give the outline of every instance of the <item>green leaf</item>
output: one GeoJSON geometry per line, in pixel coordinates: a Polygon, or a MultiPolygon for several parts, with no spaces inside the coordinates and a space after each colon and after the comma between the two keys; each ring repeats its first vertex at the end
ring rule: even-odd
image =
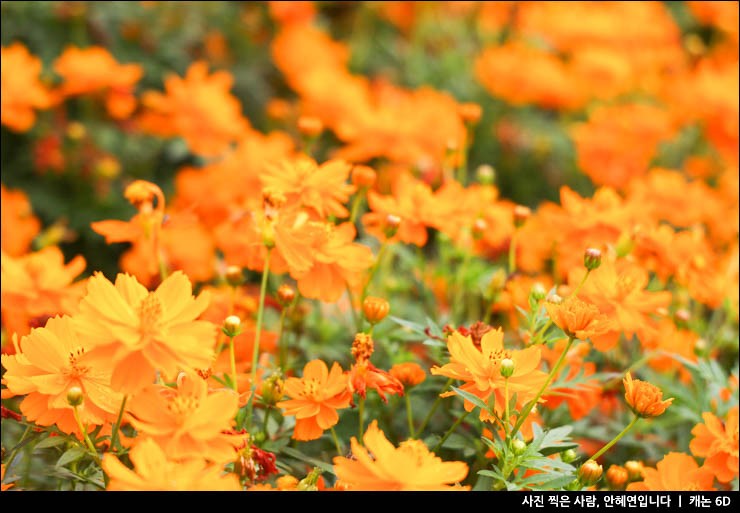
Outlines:
{"type": "Polygon", "coordinates": [[[334,475],[333,465],[306,455],[299,451],[293,448],[289,447],[285,447],[281,449],[281,453],[302,461],[309,463],[314,466],[319,468],[334,475]]]}
{"type": "Polygon", "coordinates": [[[74,446],[61,455],[60,460],[57,461],[56,466],[61,467],[67,464],[79,460],[89,453],[80,447],[74,446]]]}
{"type": "Polygon", "coordinates": [[[40,441],[40,442],[34,446],[34,450],[47,448],[54,447],[66,443],[65,437],[60,436],[56,436],[52,437],[50,436],[40,441]]]}
{"type": "Polygon", "coordinates": [[[490,410],[487,404],[478,397],[471,393],[461,389],[453,386],[451,388],[454,392],[478,407],[485,411],[490,413],[490,410]]]}
{"type": "Polygon", "coordinates": [[[420,334],[426,337],[427,335],[425,332],[425,327],[420,324],[409,321],[392,316],[388,316],[388,320],[389,319],[410,331],[415,333],[420,334]]]}

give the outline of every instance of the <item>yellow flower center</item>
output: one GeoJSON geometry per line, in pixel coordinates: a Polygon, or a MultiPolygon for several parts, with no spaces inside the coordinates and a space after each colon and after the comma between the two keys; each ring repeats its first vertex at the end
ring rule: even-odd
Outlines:
{"type": "Polygon", "coordinates": [[[182,424],[193,412],[199,408],[199,402],[198,398],[190,396],[175,396],[168,401],[167,406],[168,411],[176,418],[178,423],[182,424]]]}
{"type": "Polygon", "coordinates": [[[419,440],[407,440],[399,444],[399,451],[404,455],[406,459],[412,461],[418,467],[422,467],[427,462],[429,455],[429,451],[424,443],[419,440]]]}
{"type": "Polygon", "coordinates": [[[321,386],[320,381],[314,378],[309,379],[304,379],[303,384],[304,388],[302,392],[303,396],[310,399],[315,399],[320,390],[321,386]]]}
{"type": "Polygon", "coordinates": [[[152,336],[161,330],[161,318],[163,311],[161,302],[157,296],[153,293],[149,293],[142,301],[139,307],[139,317],[140,321],[139,330],[142,336],[152,336]]]}
{"type": "Polygon", "coordinates": [[[63,370],[63,373],[69,377],[75,379],[82,377],[90,370],[90,367],[78,364],[78,360],[85,354],[85,347],[81,347],[69,352],[68,357],[69,366],[63,370]]]}
{"type": "Polygon", "coordinates": [[[511,359],[512,355],[510,351],[502,349],[498,349],[488,354],[488,359],[491,364],[495,366],[500,364],[503,359],[511,359]]]}

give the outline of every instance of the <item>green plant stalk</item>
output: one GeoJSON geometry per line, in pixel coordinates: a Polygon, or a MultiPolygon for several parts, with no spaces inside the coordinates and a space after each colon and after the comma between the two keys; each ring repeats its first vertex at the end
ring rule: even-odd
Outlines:
{"type": "Polygon", "coordinates": [[[119,432],[128,396],[124,394],[121,404],[117,418],[113,426],[111,435],[110,450],[116,450],[116,443],[118,442],[119,432]]]}
{"type": "MultiPolygon", "coordinates": [[[[371,284],[373,279],[379,268],[386,251],[388,244],[386,239],[381,245],[375,262],[373,266],[370,271],[367,281],[364,286],[362,291],[361,300],[362,304],[367,296],[368,290],[371,284]]],[[[359,332],[359,326],[358,329],[359,332]]]]}
{"type": "Polygon", "coordinates": [[[407,392],[404,396],[406,405],[407,417],[408,426],[409,430],[409,438],[414,438],[415,434],[413,424],[413,414],[409,395],[407,392]]]}
{"type": "Polygon", "coordinates": [[[512,438],[518,431],[540,398],[559,371],[565,359],[565,357],[570,349],[575,339],[573,337],[569,337],[566,346],[560,356],[555,365],[550,372],[545,382],[533,400],[528,405],[520,415],[510,434],[512,438]]]}
{"type": "Polygon", "coordinates": [[[591,272],[592,271],[587,269],[587,270],[582,279],[576,288],[570,296],[573,297],[577,297],[578,292],[579,292],[586,281],[591,272]]]}
{"type": "Polygon", "coordinates": [[[100,465],[101,461],[96,449],[89,437],[86,429],[83,425],[80,418],[77,406],[73,406],[73,414],[76,421],[78,427],[80,431],[83,436],[85,443],[88,449],[93,457],[95,462],[100,465]]]}
{"type": "Polygon", "coordinates": [[[354,296],[349,285],[348,284],[346,288],[350,304],[350,311],[352,316],[353,324],[354,322],[356,332],[360,333],[362,326],[362,318],[358,314],[355,309],[355,305],[354,296]]]}
{"type": "Polygon", "coordinates": [[[27,425],[27,426],[18,442],[12,450],[9,457],[7,461],[8,466],[12,465],[13,461],[22,447],[25,440],[32,431],[33,429],[31,425],[27,425]]]}
{"type": "Polygon", "coordinates": [[[272,406],[268,404],[266,407],[263,419],[262,430],[263,433],[266,441],[268,438],[268,423],[272,408],[272,406]]]}
{"type": "Polygon", "coordinates": [[[440,403],[442,398],[441,395],[443,393],[451,386],[454,380],[453,378],[450,378],[443,387],[436,399],[431,408],[419,427],[416,431],[416,434],[421,434],[433,415],[440,403]]]}
{"type": "Polygon", "coordinates": [[[595,454],[588,459],[591,460],[595,460],[605,453],[607,451],[623,437],[636,423],[641,417],[635,416],[631,422],[614,438],[595,454]]]}
{"type": "Polygon", "coordinates": [[[508,440],[509,437],[508,432],[508,427],[510,420],[509,392],[508,386],[509,384],[509,378],[505,378],[504,387],[505,409],[505,418],[503,422],[503,425],[505,436],[508,440]]]}
{"type": "Polygon", "coordinates": [[[471,251],[465,251],[463,259],[459,267],[458,267],[455,279],[455,293],[454,302],[452,306],[454,315],[453,314],[453,319],[462,323],[462,319],[457,319],[458,311],[463,301],[462,301],[464,289],[463,285],[465,268],[466,269],[471,257],[471,251]]]}
{"type": "Polygon", "coordinates": [[[516,270],[516,238],[518,231],[516,228],[511,237],[509,249],[508,254],[508,274],[513,275],[516,270]]]}
{"type": "Polygon", "coordinates": [[[232,379],[232,386],[234,391],[238,391],[237,380],[237,376],[235,358],[235,350],[234,337],[229,336],[229,346],[230,364],[232,379]]]}
{"type": "Polygon", "coordinates": [[[278,340],[279,356],[279,360],[278,364],[281,370],[285,372],[288,368],[287,366],[288,360],[287,349],[287,340],[283,340],[285,318],[286,316],[287,307],[284,306],[281,310],[279,325],[278,340]]]}
{"type": "Polygon", "coordinates": [[[272,249],[268,249],[265,259],[260,290],[259,303],[255,331],[254,345],[252,358],[251,381],[251,395],[248,403],[247,420],[247,430],[250,430],[252,423],[252,417],[254,398],[256,391],[257,370],[259,351],[259,346],[261,334],[263,319],[266,291],[269,273],[270,258],[272,249]]]}
{"type": "Polygon", "coordinates": [[[359,210],[359,206],[361,202],[364,197],[368,187],[362,187],[355,195],[351,208],[350,221],[353,225],[355,224],[359,210]]]}
{"type": "Polygon", "coordinates": [[[358,407],[358,435],[359,433],[358,442],[363,445],[364,428],[363,423],[364,425],[364,410],[365,398],[360,396],[358,407]]]}
{"type": "Polygon", "coordinates": [[[335,444],[335,447],[337,451],[337,455],[339,456],[343,456],[343,451],[342,451],[340,442],[334,427],[333,425],[331,428],[332,437],[335,444]]]}
{"type": "Polygon", "coordinates": [[[441,439],[432,450],[433,453],[440,449],[443,444],[455,430],[464,420],[471,412],[466,412],[459,417],[455,422],[448,430],[441,439]]]}

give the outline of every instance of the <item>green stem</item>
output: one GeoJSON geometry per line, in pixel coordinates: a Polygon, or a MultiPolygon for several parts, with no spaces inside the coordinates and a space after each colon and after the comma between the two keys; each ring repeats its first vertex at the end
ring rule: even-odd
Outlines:
{"type": "Polygon", "coordinates": [[[12,450],[8,460],[6,460],[9,468],[19,451],[24,445],[25,440],[32,431],[33,427],[29,424],[26,428],[19,441],[12,450]]]}
{"type": "Polygon", "coordinates": [[[456,421],[445,434],[442,438],[432,450],[433,453],[440,449],[443,444],[449,437],[454,431],[464,420],[471,412],[466,412],[459,417],[456,421]]]}
{"type": "Polygon", "coordinates": [[[370,271],[369,275],[362,292],[361,298],[361,302],[363,302],[367,296],[367,293],[372,281],[374,276],[377,272],[379,268],[387,247],[388,245],[386,240],[381,245],[375,262],[373,266],[370,271]]]}
{"type": "Polygon", "coordinates": [[[352,205],[351,210],[350,221],[353,225],[355,223],[359,210],[359,206],[364,196],[364,194],[367,189],[363,186],[355,195],[352,205]]]}
{"type": "Polygon", "coordinates": [[[112,451],[115,450],[119,435],[120,428],[128,396],[124,394],[121,404],[117,418],[115,423],[113,426],[111,436],[110,448],[112,451]]]}
{"type": "Polygon", "coordinates": [[[247,419],[248,432],[252,424],[252,417],[254,398],[256,393],[257,371],[259,348],[263,319],[265,300],[269,271],[271,249],[267,249],[267,254],[265,258],[261,284],[258,310],[255,330],[255,334],[252,359],[251,380],[251,392],[248,404],[247,419]]]}
{"type": "Polygon", "coordinates": [[[278,362],[280,369],[284,372],[288,370],[287,362],[288,358],[287,351],[287,341],[283,341],[283,336],[285,319],[287,310],[287,307],[283,307],[281,311],[279,325],[278,341],[279,355],[279,362],[278,362]]]}
{"type": "Polygon", "coordinates": [[[433,415],[440,403],[442,398],[441,395],[443,393],[451,386],[454,380],[452,377],[446,383],[441,390],[431,408],[419,427],[416,431],[416,434],[421,434],[433,415]]]}
{"type": "Polygon", "coordinates": [[[101,464],[100,458],[95,447],[89,437],[86,429],[83,425],[80,418],[77,406],[73,406],[73,414],[76,421],[78,427],[83,437],[87,447],[94,459],[96,463],[101,464]]]}
{"type": "Polygon", "coordinates": [[[588,459],[591,460],[595,460],[601,456],[622,438],[636,423],[641,417],[635,416],[631,422],[613,439],[595,454],[588,459]]]}
{"type": "Polygon", "coordinates": [[[587,270],[582,279],[576,288],[571,295],[571,297],[577,297],[578,292],[579,292],[586,281],[591,271],[592,270],[587,270]]]}
{"type": "Polygon", "coordinates": [[[409,431],[409,438],[414,438],[415,434],[413,424],[413,414],[409,395],[407,392],[405,395],[405,399],[407,414],[407,419],[409,431]]]}
{"type": "Polygon", "coordinates": [[[510,417],[509,394],[509,382],[508,378],[505,378],[504,387],[505,409],[505,416],[503,424],[504,432],[507,439],[508,437],[508,426],[510,422],[510,417]]]}
{"type": "Polygon", "coordinates": [[[237,380],[237,376],[235,358],[235,350],[234,337],[229,337],[229,343],[230,363],[232,379],[232,384],[234,391],[238,391],[237,380]]]}
{"type": "Polygon", "coordinates": [[[268,425],[269,417],[271,413],[271,405],[267,405],[265,411],[263,419],[262,431],[266,441],[268,438],[268,425]]]}
{"type": "Polygon", "coordinates": [[[365,445],[363,444],[364,428],[364,410],[365,398],[360,397],[359,401],[358,414],[358,425],[359,423],[358,431],[359,435],[358,440],[359,443],[365,445]]]}
{"type": "Polygon", "coordinates": [[[517,231],[516,228],[511,237],[509,249],[508,254],[508,274],[513,275],[516,270],[516,239],[517,231]]]}
{"type": "Polygon", "coordinates": [[[530,413],[557,373],[565,360],[565,358],[575,339],[569,336],[566,346],[555,365],[550,372],[545,382],[533,400],[529,402],[527,406],[519,416],[517,422],[509,435],[513,437],[518,431],[530,413]]]}
{"type": "Polygon", "coordinates": [[[331,429],[332,436],[334,441],[338,456],[343,456],[343,452],[341,448],[341,444],[340,443],[336,432],[334,426],[332,426],[331,429]]]}
{"type": "Polygon", "coordinates": [[[349,285],[347,285],[347,292],[350,303],[350,309],[356,332],[360,333],[362,326],[362,319],[357,313],[355,309],[355,305],[354,296],[349,285]]]}
{"type": "Polygon", "coordinates": [[[463,285],[464,277],[464,272],[469,262],[471,255],[471,251],[465,251],[463,259],[457,270],[455,281],[456,288],[455,293],[454,302],[452,306],[453,312],[454,313],[453,318],[455,321],[462,322],[462,319],[456,319],[463,302],[463,295],[464,289],[463,285]]]}

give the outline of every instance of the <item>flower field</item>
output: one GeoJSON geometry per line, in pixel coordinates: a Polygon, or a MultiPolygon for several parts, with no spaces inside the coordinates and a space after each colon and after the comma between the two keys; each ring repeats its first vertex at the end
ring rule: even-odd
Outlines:
{"type": "Polygon", "coordinates": [[[178,491],[678,491],[738,491],[739,149],[738,2],[650,2],[2,2],[2,490],[178,491]]]}

